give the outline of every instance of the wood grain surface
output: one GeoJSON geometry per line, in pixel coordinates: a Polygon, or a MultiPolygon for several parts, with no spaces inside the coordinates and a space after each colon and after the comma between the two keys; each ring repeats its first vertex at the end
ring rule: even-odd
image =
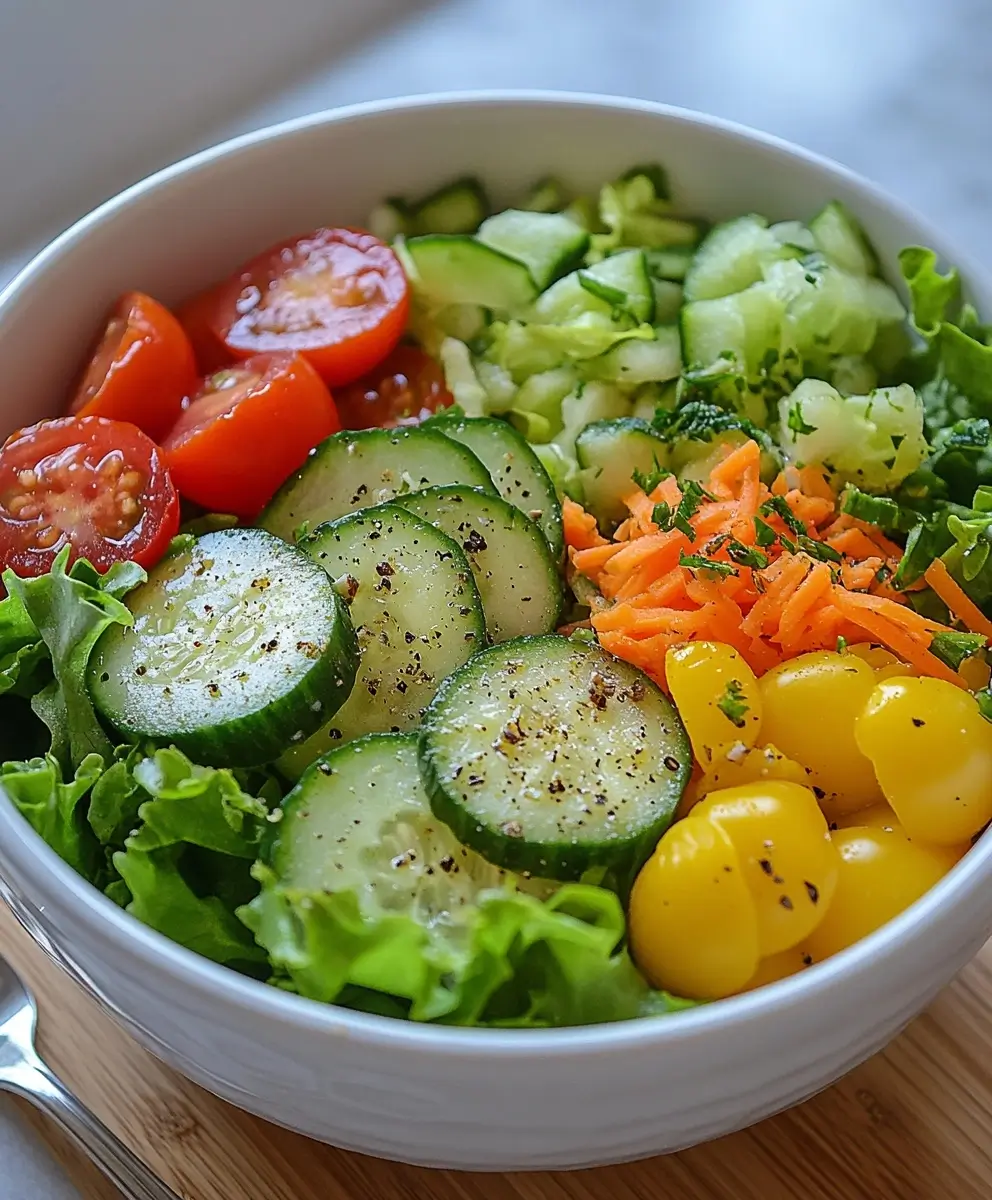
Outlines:
{"type": "MultiPolygon", "coordinates": [[[[992,943],[897,1041],[834,1087],[800,1107],[745,1131],[679,1154],[624,1166],[572,1173],[476,1175],[411,1168],[338,1151],[277,1128],[226,1104],[166,1068],[125,1034],[35,947],[0,903],[0,949],[32,985],[40,1002],[40,1049],[52,1068],[186,1200],[670,1200],[988,1200],[992,1195],[992,943]]],[[[24,1104],[24,1113],[64,1164],[86,1200],[117,1200],[118,1196],[45,1121],[24,1104]]]]}

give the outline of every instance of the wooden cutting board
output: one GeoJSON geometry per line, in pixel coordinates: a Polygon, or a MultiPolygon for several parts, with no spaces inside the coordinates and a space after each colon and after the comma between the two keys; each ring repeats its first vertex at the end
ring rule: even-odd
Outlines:
{"type": "MultiPolygon", "coordinates": [[[[84,1101],[187,1200],[649,1200],[988,1200],[992,1195],[992,943],[898,1040],[839,1084],[799,1108],[714,1143],[671,1156],[625,1166],[580,1172],[484,1176],[410,1168],[338,1151],[277,1128],[225,1104],[160,1064],[126,1035],[37,949],[0,903],[0,949],[32,985],[40,1002],[40,1049],[51,1066],[84,1101]]],[[[59,1134],[25,1104],[24,1113],[66,1167],[86,1200],[117,1200],[118,1192],[102,1181],[59,1134]]]]}

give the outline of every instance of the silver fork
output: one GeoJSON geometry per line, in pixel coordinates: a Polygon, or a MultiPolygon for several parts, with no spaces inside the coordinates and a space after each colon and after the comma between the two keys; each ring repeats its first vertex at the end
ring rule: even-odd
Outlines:
{"type": "Polygon", "coordinates": [[[38,1055],[34,1043],[37,1013],[34,997],[7,961],[0,955],[0,1091],[8,1091],[24,1097],[53,1119],[66,1132],[128,1200],[180,1200],[177,1194],[160,1180],[60,1082],[38,1055]]]}

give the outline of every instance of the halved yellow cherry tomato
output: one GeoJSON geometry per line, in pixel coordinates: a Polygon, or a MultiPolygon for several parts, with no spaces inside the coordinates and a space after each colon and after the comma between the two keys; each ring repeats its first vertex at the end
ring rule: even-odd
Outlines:
{"type": "Polygon", "coordinates": [[[992,725],[982,717],[974,697],[950,683],[932,678],[891,678],[876,686],[855,725],[858,747],[870,760],[885,796],[910,838],[937,845],[955,846],[966,841],[992,820],[992,725]]]}
{"type": "Polygon", "coordinates": [[[713,792],[694,808],[693,820],[707,820],[722,829],[738,852],[744,879],[754,904],[757,919],[759,951],[763,958],[798,945],[817,927],[829,907],[838,881],[839,863],[825,819],[811,790],[793,783],[773,781],[713,792]]]}
{"type": "Polygon", "coordinates": [[[859,658],[870,666],[875,673],[876,681],[881,681],[894,675],[904,676],[916,674],[915,668],[903,662],[886,647],[871,643],[860,643],[847,647],[846,653],[859,658]]]}
{"type": "Polygon", "coordinates": [[[700,799],[713,791],[765,781],[782,781],[808,786],[809,774],[803,766],[782,754],[773,744],[761,747],[754,747],[746,752],[734,753],[714,761],[707,772],[695,783],[696,798],[700,799]]]}
{"type": "Polygon", "coordinates": [[[728,750],[737,745],[749,748],[756,743],[761,727],[761,700],[757,680],[752,670],[733,647],[720,643],[695,641],[671,648],[666,655],[666,679],[674,701],[688,733],[696,760],[705,768],[713,761],[723,758],[728,750]]]}
{"type": "Polygon", "coordinates": [[[839,817],[834,824],[835,829],[843,829],[865,827],[891,832],[900,828],[897,816],[888,803],[883,801],[868,808],[839,817]]]}
{"type": "Polygon", "coordinates": [[[823,919],[804,944],[806,950],[817,962],[852,945],[882,926],[920,898],[950,870],[956,860],[956,852],[946,848],[922,845],[907,838],[900,828],[890,831],[878,828],[854,827],[836,831],[830,836],[840,856],[840,871],[836,891],[823,919]]]}
{"type": "Polygon", "coordinates": [[[829,820],[871,805],[883,798],[870,761],[855,741],[854,723],[865,707],[877,682],[873,669],[860,658],[850,653],[816,652],[797,657],[767,672],[760,680],[763,738],[810,770],[810,781],[829,820]]]}
{"type": "Polygon", "coordinates": [[[757,972],[749,982],[745,990],[749,991],[797,974],[812,965],[814,961],[804,946],[797,946],[760,960],[757,972]]]}
{"type": "Polygon", "coordinates": [[[636,878],[630,901],[629,932],[632,952],[639,967],[653,986],[695,999],[717,999],[739,992],[755,973],[759,961],[757,912],[744,878],[740,859],[728,835],[708,820],[691,815],[670,828],[636,878]]]}

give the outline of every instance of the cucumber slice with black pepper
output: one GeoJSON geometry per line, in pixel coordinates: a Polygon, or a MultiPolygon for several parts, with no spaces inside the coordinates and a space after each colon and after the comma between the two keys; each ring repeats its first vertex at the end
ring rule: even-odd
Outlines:
{"type": "Polygon", "coordinates": [[[354,511],[386,502],[398,495],[437,485],[459,483],[495,492],[489,473],[479,459],[465,446],[430,429],[416,428],[344,431],[325,440],[311,454],[304,465],[283,484],[258,521],[261,527],[286,540],[293,540],[304,523],[311,529],[354,511]]]}
{"type": "Polygon", "coordinates": [[[300,543],[300,548],[330,576],[347,600],[361,656],[353,692],[331,721],[302,744],[290,748],[279,760],[279,770],[295,780],[312,761],[341,743],[372,732],[405,731],[414,728],[443,678],[485,644],[485,625],[481,601],[464,553],[448,536],[409,511],[386,504],[320,527],[300,543]]]}
{"type": "Polygon", "coordinates": [[[511,876],[459,842],[450,829],[433,814],[419,775],[416,735],[372,734],[332,751],[311,765],[282,803],[283,819],[274,826],[263,856],[284,887],[323,892],[355,892],[364,916],[374,918],[403,914],[430,928],[442,924],[455,933],[462,917],[484,889],[508,886],[547,896],[555,885],[511,876]]]}
{"type": "Polygon", "coordinates": [[[501,499],[465,487],[449,486],[433,488],[396,499],[398,503],[444,532],[461,546],[474,576],[481,597],[489,639],[496,643],[524,635],[550,632],[556,627],[561,613],[562,589],[555,560],[538,526],[514,506],[501,499]]]}
{"type": "MultiPolygon", "coordinates": [[[[483,463],[502,498],[519,509],[540,526],[556,559],[560,560],[564,550],[561,509],[553,483],[534,451],[519,432],[505,421],[495,418],[454,418],[441,415],[430,422],[430,428],[465,446],[483,463]]],[[[457,482],[472,485],[472,480],[464,479],[457,482]]]]}
{"type": "Polygon", "coordinates": [[[131,629],[113,624],[98,641],[88,667],[88,687],[100,716],[125,739],[172,743],[198,761],[219,765],[256,765],[275,759],[292,740],[302,741],[336,712],[353,687],[357,662],[356,639],[348,613],[326,575],[304,554],[262,530],[230,529],[193,539],[162,560],[127,600],[135,619],[131,629]]]}
{"type": "Polygon", "coordinates": [[[504,868],[562,880],[578,879],[590,868],[606,869],[610,880],[623,891],[670,822],[690,774],[692,757],[685,731],[671,702],[643,673],[594,646],[552,635],[518,639],[482,652],[446,680],[424,715],[421,742],[421,767],[434,811],[464,843],[504,868]]]}

